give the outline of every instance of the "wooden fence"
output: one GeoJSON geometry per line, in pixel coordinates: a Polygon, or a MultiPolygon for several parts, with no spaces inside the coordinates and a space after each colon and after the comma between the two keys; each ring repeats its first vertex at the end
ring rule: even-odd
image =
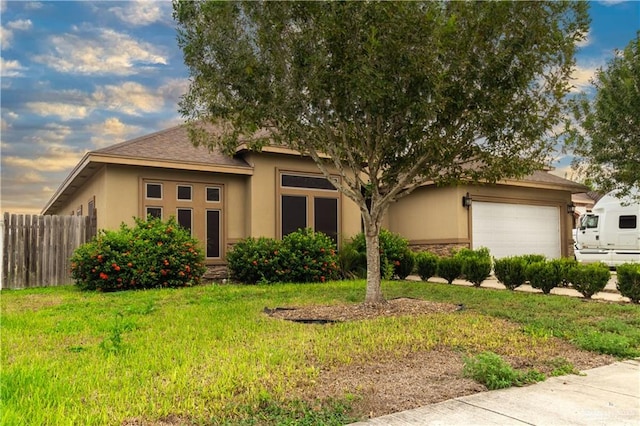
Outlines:
{"type": "Polygon", "coordinates": [[[2,250],[2,261],[0,274],[1,280],[0,287],[4,289],[15,289],[33,287],[65,285],[71,283],[69,259],[77,247],[86,242],[96,235],[96,217],[82,216],[20,215],[5,213],[3,219],[0,245],[2,250]]]}

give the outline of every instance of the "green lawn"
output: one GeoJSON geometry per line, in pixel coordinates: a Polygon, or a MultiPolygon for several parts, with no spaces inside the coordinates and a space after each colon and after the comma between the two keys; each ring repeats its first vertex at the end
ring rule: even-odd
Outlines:
{"type": "Polygon", "coordinates": [[[308,325],[273,319],[261,313],[264,307],[362,302],[364,295],[364,281],[349,281],[313,285],[227,286],[210,285],[190,288],[114,293],[85,293],[66,287],[1,292],[1,423],[8,425],[99,425],[176,417],[200,424],[341,424],[350,420],[346,415],[351,395],[339,401],[322,401],[311,405],[291,398],[301,386],[312,386],[320,371],[380,356],[399,357],[409,352],[447,346],[471,355],[487,350],[506,355],[524,353],[541,346],[553,335],[571,341],[586,349],[626,357],[640,356],[640,306],[589,301],[573,298],[428,283],[390,282],[383,285],[387,298],[406,296],[465,305],[465,310],[453,313],[369,320],[327,325],[308,325]],[[516,324],[512,327],[504,327],[504,319],[516,324]]]}

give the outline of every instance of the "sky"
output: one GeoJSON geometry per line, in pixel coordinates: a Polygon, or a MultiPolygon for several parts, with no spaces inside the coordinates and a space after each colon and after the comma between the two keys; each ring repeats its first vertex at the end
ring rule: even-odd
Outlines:
{"type": "MultiPolygon", "coordinates": [[[[177,110],[177,103],[188,87],[188,72],[178,46],[170,1],[38,1],[0,1],[0,65],[1,103],[0,132],[1,212],[39,214],[50,198],[85,153],[177,125],[183,121],[177,110]]],[[[576,90],[590,90],[589,81],[595,71],[613,57],[615,49],[623,49],[640,29],[640,2],[603,1],[590,3],[592,23],[587,39],[579,48],[574,83],[576,90]]],[[[559,154],[555,160],[556,174],[570,178],[569,158],[559,154]]]]}

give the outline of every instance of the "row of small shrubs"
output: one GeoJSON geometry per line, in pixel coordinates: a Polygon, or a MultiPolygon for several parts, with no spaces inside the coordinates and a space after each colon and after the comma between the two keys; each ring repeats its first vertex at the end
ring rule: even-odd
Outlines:
{"type": "Polygon", "coordinates": [[[542,290],[544,294],[549,294],[552,289],[556,287],[570,285],[588,299],[598,292],[603,290],[610,278],[609,268],[604,263],[579,264],[573,259],[566,258],[547,260],[542,256],[513,256],[495,260],[494,265],[495,276],[506,288],[512,290],[527,282],[534,288],[542,290]]]}
{"type": "Polygon", "coordinates": [[[429,252],[420,252],[415,254],[416,262],[416,272],[422,280],[426,281],[432,277],[437,276],[444,278],[450,285],[456,278],[463,278],[474,284],[474,286],[480,286],[482,282],[490,276],[492,267],[492,263],[490,253],[488,249],[483,247],[475,250],[464,248],[447,257],[441,257],[429,252]]]}
{"type": "Polygon", "coordinates": [[[232,279],[246,284],[286,282],[323,282],[340,278],[340,271],[335,244],[331,238],[320,232],[315,232],[309,228],[288,234],[281,241],[270,238],[249,238],[239,241],[227,255],[228,268],[232,279]]]}
{"type": "Polygon", "coordinates": [[[71,275],[78,287],[84,290],[111,291],[163,287],[182,287],[198,284],[205,272],[204,256],[196,240],[172,218],[166,221],[149,217],[145,220],[136,218],[134,228],[123,224],[118,231],[101,231],[95,239],[79,247],[71,257],[71,275]]]}

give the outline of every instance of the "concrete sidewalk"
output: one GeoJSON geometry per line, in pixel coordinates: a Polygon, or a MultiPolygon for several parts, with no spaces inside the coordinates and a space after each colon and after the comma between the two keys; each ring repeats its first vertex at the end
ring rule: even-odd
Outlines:
{"type": "Polygon", "coordinates": [[[465,425],[607,425],[640,425],[640,359],[624,361],[585,371],[583,376],[572,375],[550,378],[543,382],[529,386],[485,392],[458,398],[353,424],[358,426],[465,425]]]}

